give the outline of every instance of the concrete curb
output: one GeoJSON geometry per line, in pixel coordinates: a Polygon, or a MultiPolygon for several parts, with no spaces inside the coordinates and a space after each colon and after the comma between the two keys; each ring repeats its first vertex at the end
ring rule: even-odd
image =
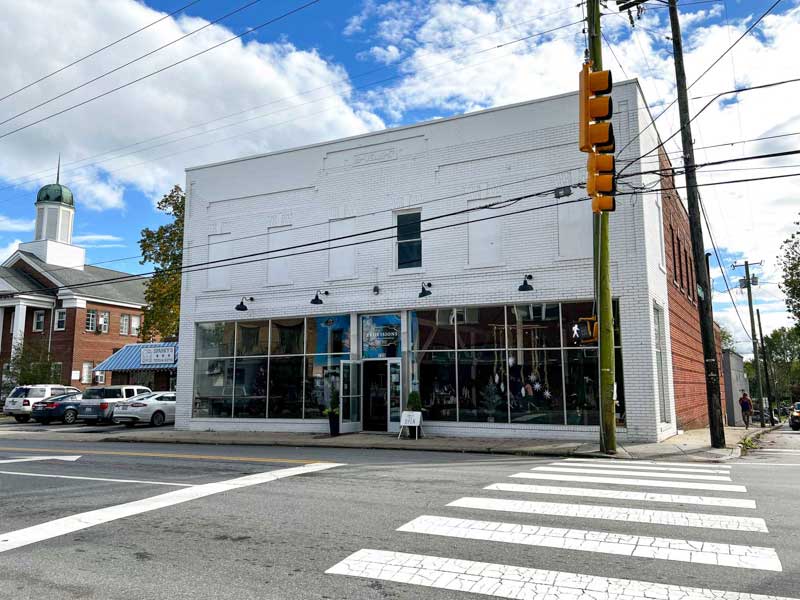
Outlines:
{"type": "Polygon", "coordinates": [[[786,423],[782,423],[772,426],[768,426],[754,430],[754,432],[745,436],[738,444],[740,455],[747,455],[749,449],[746,448],[742,445],[744,441],[752,441],[754,442],[767,433],[774,431],[782,427],[786,423]]]}

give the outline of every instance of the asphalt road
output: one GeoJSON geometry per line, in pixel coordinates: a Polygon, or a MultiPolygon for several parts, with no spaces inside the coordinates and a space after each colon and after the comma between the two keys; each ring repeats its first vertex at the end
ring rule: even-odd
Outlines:
{"type": "Polygon", "coordinates": [[[765,449],[728,463],[632,464],[626,461],[575,461],[440,453],[268,447],[92,443],[42,439],[0,438],[0,598],[29,599],[386,599],[444,599],[481,597],[464,589],[494,597],[533,597],[534,581],[553,598],[592,589],[592,599],[617,598],[610,592],[620,588],[633,597],[644,596],[643,581],[654,598],[664,593],[665,585],[800,598],[800,498],[795,481],[800,473],[800,434],[780,430],[763,438],[765,449]],[[609,588],[607,577],[626,580],[609,588]],[[435,561],[428,556],[472,562],[435,561]]]}

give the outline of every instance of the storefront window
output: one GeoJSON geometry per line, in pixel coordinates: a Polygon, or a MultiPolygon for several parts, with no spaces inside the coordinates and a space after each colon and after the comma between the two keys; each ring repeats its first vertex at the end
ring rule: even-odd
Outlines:
{"type": "Polygon", "coordinates": [[[594,302],[589,302],[562,303],[561,307],[562,315],[562,320],[563,342],[565,347],[597,347],[597,340],[591,340],[594,324],[594,322],[587,320],[597,316],[596,308],[594,302]]]}
{"type": "Polygon", "coordinates": [[[546,304],[523,304],[507,307],[508,331],[508,348],[561,348],[561,342],[559,312],[559,303],[548,303],[546,304]]]}
{"type": "Polygon", "coordinates": [[[400,337],[401,323],[399,314],[391,314],[389,315],[366,315],[361,317],[362,358],[391,358],[400,356],[400,337]]]}
{"type": "Polygon", "coordinates": [[[271,330],[270,355],[277,355],[304,354],[304,318],[298,318],[294,319],[271,320],[271,330]]]}
{"type": "Polygon", "coordinates": [[[622,360],[622,350],[618,347],[615,351],[615,367],[616,389],[617,398],[616,400],[615,407],[616,421],[618,426],[626,426],[626,413],[624,387],[623,369],[622,360]]]}
{"type": "Polygon", "coordinates": [[[409,324],[410,340],[413,350],[427,351],[432,350],[451,350],[455,348],[455,319],[453,309],[439,309],[427,311],[415,311],[409,313],[409,324]]]}
{"type": "Polygon", "coordinates": [[[306,357],[304,418],[324,418],[323,411],[330,406],[334,391],[338,392],[340,388],[340,364],[342,360],[348,359],[350,355],[317,355],[306,357]]]}
{"type": "Polygon", "coordinates": [[[254,321],[250,322],[238,322],[237,343],[237,356],[267,356],[269,348],[269,321],[254,321]]]}
{"type": "Polygon", "coordinates": [[[475,307],[460,309],[456,309],[457,323],[457,348],[462,349],[504,349],[506,345],[504,307],[475,307]]]}
{"type": "Polygon", "coordinates": [[[307,318],[307,326],[308,332],[306,353],[311,354],[329,354],[346,353],[350,351],[350,315],[334,315],[333,316],[311,317],[307,318]]]}
{"type": "Polygon", "coordinates": [[[512,423],[541,424],[564,424],[564,400],[563,396],[561,350],[530,350],[518,349],[509,351],[509,383],[512,423]]]}
{"type": "Polygon", "coordinates": [[[417,390],[420,395],[424,420],[437,421],[457,421],[457,398],[455,353],[451,352],[416,352],[411,354],[411,363],[412,390],[417,390]]]}
{"type": "Polygon", "coordinates": [[[230,417],[232,413],[232,405],[234,370],[234,359],[199,359],[195,361],[193,412],[193,417],[230,417]]]}
{"type": "Polygon", "coordinates": [[[599,373],[597,349],[566,349],[564,353],[566,392],[567,425],[599,425],[599,410],[598,379],[599,373]]]}
{"type": "Polygon", "coordinates": [[[459,421],[496,422],[508,423],[508,403],[506,371],[506,351],[484,351],[482,352],[461,352],[457,353],[459,392],[459,421]]]}
{"type": "Polygon", "coordinates": [[[303,398],[303,365],[304,359],[301,355],[297,357],[270,358],[268,413],[269,418],[288,418],[297,419],[302,418],[303,398]]]}
{"type": "Polygon", "coordinates": [[[245,358],[236,359],[234,381],[233,414],[234,418],[266,418],[267,385],[267,376],[268,362],[266,358],[245,358]]]}
{"type": "Polygon", "coordinates": [[[234,356],[235,322],[217,322],[215,323],[198,323],[196,329],[196,358],[230,357],[234,356]]]}

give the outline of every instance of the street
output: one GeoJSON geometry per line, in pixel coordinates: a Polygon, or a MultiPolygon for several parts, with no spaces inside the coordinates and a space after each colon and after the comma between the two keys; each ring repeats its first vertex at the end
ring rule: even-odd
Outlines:
{"type": "Polygon", "coordinates": [[[639,463],[586,459],[500,457],[445,453],[233,446],[100,443],[0,438],[0,598],[132,598],[322,598],[349,599],[473,597],[468,591],[496,597],[527,598],[546,591],[553,597],[593,590],[592,598],[677,597],[668,585],[696,588],[690,597],[716,597],[711,590],[800,598],[800,577],[794,568],[800,555],[797,518],[800,503],[791,474],[800,471],[800,436],[785,428],[763,437],[764,449],[724,464],[688,462],[639,463]]]}

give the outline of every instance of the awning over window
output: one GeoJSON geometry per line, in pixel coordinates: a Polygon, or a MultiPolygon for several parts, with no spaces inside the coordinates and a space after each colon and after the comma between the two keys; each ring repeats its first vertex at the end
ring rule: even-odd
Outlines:
{"type": "Polygon", "coordinates": [[[94,367],[93,371],[136,371],[173,370],[177,369],[178,351],[178,342],[161,342],[156,343],[128,344],[99,364],[94,367]]]}

